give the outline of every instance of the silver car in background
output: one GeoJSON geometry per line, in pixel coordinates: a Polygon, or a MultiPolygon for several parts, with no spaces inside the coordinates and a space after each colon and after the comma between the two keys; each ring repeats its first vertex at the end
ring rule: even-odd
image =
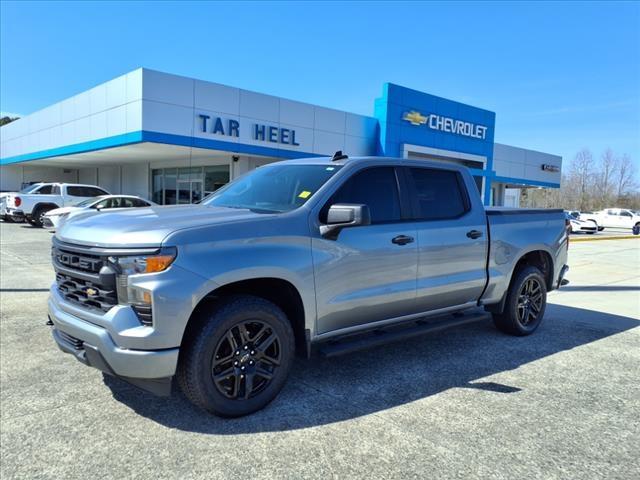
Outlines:
{"type": "Polygon", "coordinates": [[[88,199],[75,205],[58,208],[48,211],[44,216],[43,226],[47,228],[58,228],[63,221],[83,213],[92,213],[110,211],[115,209],[128,208],[140,208],[154,206],[158,205],[153,202],[137,196],[127,195],[105,195],[88,199]]]}

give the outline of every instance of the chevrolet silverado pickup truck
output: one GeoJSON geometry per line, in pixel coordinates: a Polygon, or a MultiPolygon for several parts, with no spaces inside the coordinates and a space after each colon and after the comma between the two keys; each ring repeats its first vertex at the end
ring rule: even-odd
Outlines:
{"type": "Polygon", "coordinates": [[[55,183],[42,183],[37,187],[24,193],[9,195],[6,200],[6,214],[14,221],[26,221],[35,227],[42,227],[45,215],[48,211],[62,207],[74,205],[90,198],[103,195],[109,195],[106,191],[98,187],[90,185],[55,183]]]}
{"type": "Polygon", "coordinates": [[[334,157],[283,161],[256,168],[205,198],[200,204],[140,208],[74,218],[62,225],[53,238],[52,257],[56,277],[48,302],[49,322],[57,346],[84,363],[160,395],[170,395],[173,379],[191,402],[216,415],[231,417],[252,413],[268,404],[283,387],[296,353],[308,357],[314,353],[334,355],[492,317],[497,328],[511,335],[526,336],[537,330],[545,311],[547,292],[560,287],[567,269],[568,236],[563,210],[485,209],[472,176],[466,168],[441,162],[373,157],[349,158],[338,151],[334,157]]]}

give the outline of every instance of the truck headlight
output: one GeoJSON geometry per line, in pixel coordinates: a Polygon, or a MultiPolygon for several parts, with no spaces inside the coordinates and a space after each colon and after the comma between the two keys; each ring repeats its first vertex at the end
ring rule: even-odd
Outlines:
{"type": "Polygon", "coordinates": [[[129,284],[129,276],[136,275],[161,272],[166,270],[173,262],[177,255],[177,249],[174,247],[165,247],[156,253],[148,255],[125,256],[119,257],[110,257],[109,262],[115,265],[117,272],[117,279],[116,286],[119,304],[130,305],[133,309],[143,325],[149,326],[153,325],[152,298],[151,292],[142,287],[129,284]]]}
{"type": "Polygon", "coordinates": [[[168,268],[173,262],[177,255],[177,249],[174,247],[164,247],[156,254],[135,256],[115,257],[113,262],[117,265],[121,275],[127,276],[131,275],[162,272],[168,268]]]}

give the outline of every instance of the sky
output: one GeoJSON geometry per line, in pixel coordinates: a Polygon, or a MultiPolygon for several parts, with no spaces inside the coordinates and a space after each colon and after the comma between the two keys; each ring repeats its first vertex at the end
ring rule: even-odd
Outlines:
{"type": "Polygon", "coordinates": [[[497,112],[495,141],[574,158],[577,151],[587,147],[598,157],[606,147],[627,155],[640,167],[640,2],[495,3],[305,2],[210,3],[206,2],[1,2],[0,7],[0,111],[23,116],[139,67],[145,67],[372,116],[374,101],[387,81],[497,112]]]}

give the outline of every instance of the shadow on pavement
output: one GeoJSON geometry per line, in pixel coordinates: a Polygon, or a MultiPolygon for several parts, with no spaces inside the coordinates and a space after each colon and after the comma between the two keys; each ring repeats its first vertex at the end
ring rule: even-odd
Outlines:
{"type": "Polygon", "coordinates": [[[480,389],[499,395],[516,395],[523,387],[479,380],[498,373],[515,369],[528,363],[608,337],[640,325],[640,320],[583,309],[549,304],[545,320],[536,333],[528,337],[510,337],[495,330],[490,322],[481,323],[331,359],[297,360],[286,387],[269,407],[250,416],[238,419],[221,419],[192,406],[177,390],[171,398],[158,398],[137,389],[117,379],[105,375],[105,382],[115,398],[141,415],[170,428],[209,434],[230,434],[293,430],[344,421],[400,406],[452,388],[480,389]]]}
{"type": "Polygon", "coordinates": [[[605,285],[597,286],[599,285],[591,286],[574,286],[569,285],[562,287],[562,292],[569,291],[640,291],[640,286],[609,286],[605,285]]]}
{"type": "Polygon", "coordinates": [[[0,288],[0,293],[3,292],[49,292],[51,288],[31,288],[33,289],[25,288],[0,288]]]}

